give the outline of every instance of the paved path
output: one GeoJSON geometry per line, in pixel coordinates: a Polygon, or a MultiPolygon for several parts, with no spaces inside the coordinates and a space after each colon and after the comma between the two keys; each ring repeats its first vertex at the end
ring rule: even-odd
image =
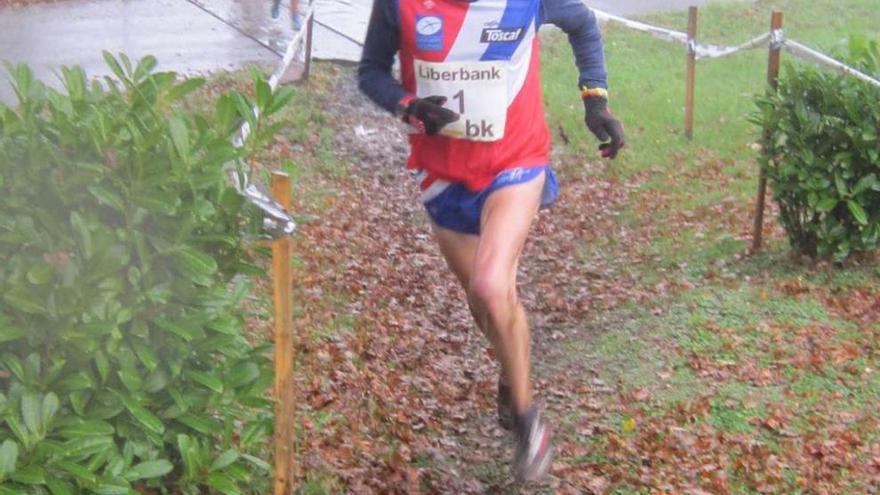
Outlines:
{"type": "MultiPolygon", "coordinates": [[[[275,53],[184,0],[72,0],[67,2],[39,4],[24,7],[3,9],[0,13],[0,58],[13,62],[28,62],[39,79],[52,83],[57,79],[54,75],[61,65],[82,65],[90,76],[107,74],[108,70],[101,56],[102,50],[127,53],[132,59],[151,53],[158,58],[160,70],[172,70],[188,74],[198,74],[223,69],[232,69],[249,62],[274,63],[279,58],[275,53]]],[[[245,32],[272,47],[271,32],[259,21],[268,14],[257,10],[256,2],[236,2],[229,13],[239,20],[245,32]]],[[[5,81],[0,86],[0,99],[10,101],[11,91],[5,81]]]]}
{"type": "MultiPolygon", "coordinates": [[[[160,70],[170,70],[190,75],[237,68],[253,63],[275,65],[293,33],[288,25],[289,15],[286,9],[278,22],[270,19],[270,0],[198,0],[198,5],[184,0],[67,0],[63,2],[36,4],[24,7],[0,8],[0,61],[27,62],[34,70],[38,79],[57,86],[56,74],[62,65],[82,65],[90,76],[110,74],[101,56],[102,50],[125,53],[134,59],[150,53],[158,58],[160,70]]],[[[319,14],[315,17],[356,39],[363,39],[369,7],[350,6],[347,0],[317,0],[319,14]],[[356,15],[346,17],[352,10],[356,15]]],[[[360,48],[319,24],[315,29],[314,56],[325,59],[351,58],[360,48]]],[[[11,102],[14,98],[4,70],[0,66],[0,101],[11,102]]]]}

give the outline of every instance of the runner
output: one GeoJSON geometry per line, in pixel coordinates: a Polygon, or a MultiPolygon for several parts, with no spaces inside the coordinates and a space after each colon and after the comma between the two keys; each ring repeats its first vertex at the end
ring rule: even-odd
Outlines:
{"type": "MultiPolygon", "coordinates": [[[[289,8],[291,15],[291,21],[293,31],[298,31],[302,29],[304,17],[299,9],[299,0],[290,0],[289,8]]],[[[280,16],[281,4],[281,0],[272,0],[271,14],[272,20],[277,20],[280,16]]]]}
{"type": "Polygon", "coordinates": [[[568,34],[579,73],[578,83],[585,108],[585,123],[601,142],[601,155],[613,159],[624,145],[623,127],[607,108],[608,93],[602,41],[594,14],[578,0],[375,0],[359,69],[359,86],[371,99],[412,126],[408,168],[417,169],[423,198],[439,247],[464,289],[475,321],[491,343],[501,366],[497,402],[500,423],[514,432],[517,442],[511,471],[518,481],[538,480],[548,471],[552,457],[550,433],[533,402],[530,380],[530,337],[526,314],[517,294],[516,277],[521,251],[538,208],[550,206],[559,192],[549,161],[550,137],[544,114],[539,75],[537,30],[542,23],[554,23],[568,34]],[[401,82],[392,77],[395,54],[400,53],[401,82]]]}

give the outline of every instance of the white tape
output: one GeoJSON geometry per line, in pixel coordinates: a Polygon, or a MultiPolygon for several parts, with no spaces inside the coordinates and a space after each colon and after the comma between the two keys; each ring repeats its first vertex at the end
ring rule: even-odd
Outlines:
{"type": "MultiPolygon", "coordinates": [[[[238,163],[231,162],[224,165],[224,171],[235,189],[251,203],[264,213],[263,224],[263,233],[272,238],[276,238],[292,235],[297,225],[280,204],[273,199],[258,184],[249,182],[248,174],[240,168],[238,163]]],[[[314,3],[310,0],[308,11],[303,22],[303,28],[298,31],[289,42],[282,58],[271,75],[267,82],[273,93],[290,64],[303,47],[305,37],[312,26],[310,22],[314,15],[314,3]]],[[[248,122],[244,122],[232,140],[233,144],[236,148],[242,147],[251,131],[248,122]]],[[[255,117],[259,117],[259,110],[255,105],[252,109],[255,117]]]]}
{"type": "Polygon", "coordinates": [[[785,37],[784,30],[780,28],[770,31],[770,49],[781,49],[785,42],[785,37]]]}
{"type": "Polygon", "coordinates": [[[836,70],[845,74],[850,75],[875,86],[880,87],[880,80],[872,77],[831,57],[810,48],[793,40],[785,40],[784,47],[794,55],[809,60],[836,70]]]}
{"type": "Polygon", "coordinates": [[[596,9],[591,9],[599,20],[605,22],[611,21],[635,30],[650,34],[655,37],[668,41],[678,42],[686,46],[689,53],[695,53],[698,59],[713,59],[727,57],[741,51],[764,47],[788,49],[793,55],[808,59],[864,81],[876,86],[880,87],[880,80],[870,76],[831,57],[792,40],[786,40],[783,29],[777,29],[758,36],[738,46],[731,46],[705,45],[697,43],[685,33],[651,25],[618,16],[596,9]]]}
{"type": "MultiPolygon", "coordinates": [[[[308,30],[310,20],[314,14],[314,8],[311,4],[303,23],[303,28],[297,32],[288,44],[282,59],[276,67],[268,81],[271,91],[274,92],[278,85],[281,78],[287,70],[291,62],[302,47],[304,38],[308,30]]],[[[239,132],[233,140],[233,144],[237,147],[241,147],[251,131],[248,123],[244,122],[241,127],[239,132]]],[[[256,117],[259,117],[259,110],[253,106],[253,111],[256,117]]]]}
{"type": "Polygon", "coordinates": [[[770,37],[769,33],[761,35],[741,45],[733,47],[701,44],[689,38],[687,33],[655,26],[621,17],[596,9],[592,9],[598,20],[605,22],[614,22],[635,30],[647,33],[655,37],[668,41],[678,42],[686,46],[688,53],[696,53],[697,58],[720,58],[729,56],[740,51],[765,46],[767,41],[770,37]]]}
{"type": "Polygon", "coordinates": [[[310,3],[307,14],[302,24],[303,28],[299,30],[288,44],[287,48],[280,62],[271,76],[268,82],[273,92],[276,88],[281,78],[286,71],[288,66],[298,52],[309,29],[309,23],[314,14],[314,6],[310,3]]]}
{"type": "Polygon", "coordinates": [[[618,23],[635,30],[641,31],[650,34],[655,37],[669,41],[674,41],[686,45],[688,41],[688,35],[685,33],[655,26],[617,16],[597,9],[591,9],[599,20],[606,22],[610,21],[618,23]]]}
{"type": "Polygon", "coordinates": [[[697,44],[696,51],[698,59],[714,59],[727,57],[742,51],[768,46],[771,37],[770,33],[765,33],[740,45],[732,47],[727,46],[707,45],[697,44]]]}

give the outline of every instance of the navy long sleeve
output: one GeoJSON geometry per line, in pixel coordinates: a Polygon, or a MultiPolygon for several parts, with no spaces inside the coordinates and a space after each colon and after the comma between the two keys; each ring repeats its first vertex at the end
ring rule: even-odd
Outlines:
{"type": "Polygon", "coordinates": [[[369,23],[361,60],[358,67],[359,88],[379,106],[393,113],[397,104],[407,93],[400,83],[391,74],[395,56],[400,47],[400,27],[398,5],[397,0],[374,0],[373,9],[369,23]]]}
{"type": "MultiPolygon", "coordinates": [[[[391,74],[395,56],[400,47],[400,26],[398,0],[374,0],[373,8],[361,59],[358,69],[359,88],[376,103],[390,112],[394,112],[397,103],[408,93],[391,74]]],[[[579,73],[578,86],[608,88],[601,34],[594,13],[579,0],[542,0],[541,13],[543,23],[555,24],[566,33],[572,48],[579,73]]]]}
{"type": "Polygon", "coordinates": [[[608,88],[607,77],[601,33],[594,13],[579,0],[542,0],[544,22],[554,24],[564,31],[567,35],[574,54],[576,65],[579,71],[579,86],[608,88]]]}

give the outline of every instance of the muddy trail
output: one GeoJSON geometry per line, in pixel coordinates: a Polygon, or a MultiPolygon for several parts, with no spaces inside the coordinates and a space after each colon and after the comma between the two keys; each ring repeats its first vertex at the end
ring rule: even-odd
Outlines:
{"type": "MultiPolygon", "coordinates": [[[[524,486],[512,485],[508,471],[514,439],[496,424],[495,389],[499,371],[486,342],[469,316],[463,293],[434,245],[415,179],[404,167],[408,148],[402,124],[364,98],[356,88],[354,68],[321,63],[283,116],[283,131],[253,165],[290,170],[294,179],[294,209],[299,225],[294,248],[294,297],[297,352],[296,374],[298,493],[585,494],[880,493],[880,425],[870,381],[880,352],[880,296],[873,276],[859,278],[857,268],[842,272],[823,263],[805,263],[784,250],[752,257],[740,249],[711,254],[720,243],[748,244],[752,203],[730,198],[683,207],[674,189],[683,185],[724,192],[745,178],[724,172],[725,164],[709,152],[695,169],[672,155],[669,164],[618,180],[611,163],[576,154],[559,125],[551,125],[556,145],[552,159],[562,190],[555,206],[538,214],[520,266],[519,288],[532,328],[532,368],[536,396],[553,428],[557,457],[548,480],[524,486]],[[816,373],[836,379],[820,389],[804,388],[816,373]],[[841,276],[852,280],[842,285],[821,281],[841,276]],[[678,239],[688,230],[696,232],[691,240],[678,239]],[[840,401],[849,393],[857,402],[840,401]]],[[[271,335],[271,307],[248,316],[251,329],[271,335]]],[[[779,245],[785,240],[780,225],[770,221],[764,235],[779,245]]]]}
{"type": "MultiPolygon", "coordinates": [[[[558,163],[563,182],[559,203],[538,215],[521,267],[519,287],[532,324],[533,360],[536,394],[554,425],[559,456],[549,481],[525,487],[510,485],[508,467],[512,454],[512,437],[497,426],[493,404],[498,368],[490,357],[489,346],[471,320],[462,292],[432,241],[426,216],[418,201],[417,183],[405,166],[407,147],[403,126],[357,92],[353,70],[333,68],[328,95],[347,95],[343,100],[317,94],[310,102],[330,117],[319,125],[331,135],[332,152],[342,163],[327,173],[303,173],[297,209],[303,219],[295,251],[300,258],[295,275],[297,305],[302,306],[295,327],[302,330],[299,395],[300,415],[299,449],[304,482],[353,493],[581,493],[600,490],[609,482],[590,466],[568,464],[582,452],[573,438],[578,434],[592,434],[593,421],[619,402],[614,390],[596,378],[580,354],[571,355],[571,347],[581,349],[602,324],[594,320],[599,311],[627,301],[646,302],[653,296],[617,268],[635,262],[622,256],[611,261],[583,253],[582,245],[601,236],[617,235],[613,209],[627,198],[624,186],[591,178],[569,178],[564,168],[602,165],[558,163]]],[[[302,143],[280,138],[271,152],[296,158],[302,167],[323,168],[319,139],[314,135],[302,143]]]]}

